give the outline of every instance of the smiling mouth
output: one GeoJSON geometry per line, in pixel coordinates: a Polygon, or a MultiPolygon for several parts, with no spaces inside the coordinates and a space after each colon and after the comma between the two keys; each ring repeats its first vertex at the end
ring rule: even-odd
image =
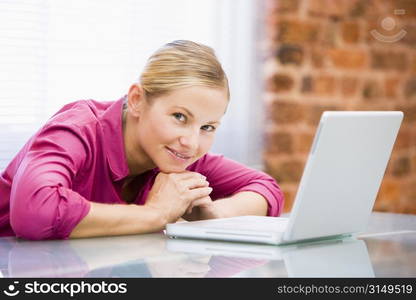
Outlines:
{"type": "Polygon", "coordinates": [[[179,159],[183,161],[185,161],[191,158],[193,156],[187,156],[180,153],[168,147],[166,147],[167,151],[176,158],[179,159]]]}

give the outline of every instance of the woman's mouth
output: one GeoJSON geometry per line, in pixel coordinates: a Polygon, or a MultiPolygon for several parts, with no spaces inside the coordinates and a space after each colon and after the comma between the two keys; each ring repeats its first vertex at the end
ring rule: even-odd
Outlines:
{"type": "Polygon", "coordinates": [[[168,147],[166,147],[168,153],[175,159],[179,161],[184,162],[190,159],[192,156],[178,152],[168,147]]]}

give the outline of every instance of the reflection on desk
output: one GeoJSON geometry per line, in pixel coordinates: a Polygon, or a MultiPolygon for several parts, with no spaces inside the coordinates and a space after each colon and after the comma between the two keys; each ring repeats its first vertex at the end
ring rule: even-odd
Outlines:
{"type": "Polygon", "coordinates": [[[267,261],[274,260],[282,260],[286,268],[289,277],[374,277],[374,274],[365,243],[364,241],[355,239],[339,240],[278,247],[274,246],[213,241],[200,241],[180,239],[172,239],[167,242],[167,246],[169,250],[189,253],[197,253],[207,255],[232,257],[256,258],[267,261]]]}
{"type": "Polygon", "coordinates": [[[276,246],[210,241],[170,239],[160,233],[154,234],[69,240],[61,241],[25,241],[14,238],[0,238],[0,276],[7,277],[288,277],[416,277],[416,216],[374,213],[368,232],[362,235],[358,239],[352,238],[348,240],[286,246],[276,246]]]}

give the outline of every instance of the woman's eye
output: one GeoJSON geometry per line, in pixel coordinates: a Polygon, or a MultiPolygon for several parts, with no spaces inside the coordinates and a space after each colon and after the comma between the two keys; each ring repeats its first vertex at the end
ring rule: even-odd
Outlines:
{"type": "Polygon", "coordinates": [[[186,121],[186,116],[184,114],[180,113],[175,113],[171,114],[173,115],[176,120],[177,118],[177,120],[182,122],[186,121]]]}
{"type": "Polygon", "coordinates": [[[216,128],[214,126],[210,125],[205,125],[200,128],[203,130],[209,132],[215,131],[216,128]]]}

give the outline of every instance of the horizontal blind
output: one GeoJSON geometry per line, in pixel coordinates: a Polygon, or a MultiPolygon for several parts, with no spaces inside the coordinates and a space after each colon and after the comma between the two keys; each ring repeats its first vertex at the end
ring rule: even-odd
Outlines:
{"type": "Polygon", "coordinates": [[[4,168],[10,160],[33,132],[34,128],[38,127],[44,107],[46,96],[46,79],[47,75],[46,48],[47,6],[47,1],[37,0],[33,1],[0,1],[0,129],[0,170],[4,168]]]}

